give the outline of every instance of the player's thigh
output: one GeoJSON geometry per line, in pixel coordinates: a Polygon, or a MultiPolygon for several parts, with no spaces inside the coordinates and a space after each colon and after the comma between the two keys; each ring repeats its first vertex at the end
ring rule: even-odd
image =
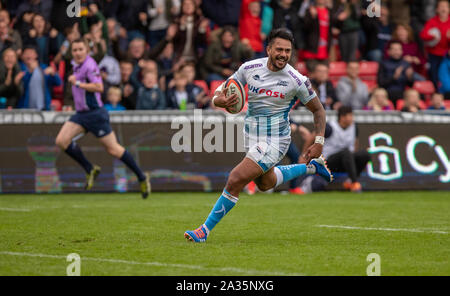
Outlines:
{"type": "Polygon", "coordinates": [[[80,125],[76,123],[70,121],[66,121],[60,130],[56,138],[55,143],[60,147],[64,149],[66,149],[71,142],[73,138],[74,138],[85,131],[83,127],[80,125]]]}
{"type": "Polygon", "coordinates": [[[252,160],[246,157],[230,172],[227,182],[226,188],[229,193],[235,196],[237,196],[242,189],[251,181],[255,179],[263,174],[263,172],[260,166],[252,160]]]}
{"type": "Polygon", "coordinates": [[[121,145],[118,142],[115,134],[113,130],[112,132],[107,135],[100,138],[98,138],[101,143],[105,148],[108,153],[117,158],[120,158],[123,154],[125,152],[125,148],[121,145]]]}

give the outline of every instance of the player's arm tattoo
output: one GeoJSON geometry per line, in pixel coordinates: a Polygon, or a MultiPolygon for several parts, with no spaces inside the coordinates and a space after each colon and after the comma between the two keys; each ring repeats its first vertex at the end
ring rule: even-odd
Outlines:
{"type": "Polygon", "coordinates": [[[306,107],[313,113],[314,121],[314,134],[317,136],[324,136],[325,132],[326,122],[326,114],[322,104],[321,103],[317,96],[316,96],[306,104],[306,107]]]}

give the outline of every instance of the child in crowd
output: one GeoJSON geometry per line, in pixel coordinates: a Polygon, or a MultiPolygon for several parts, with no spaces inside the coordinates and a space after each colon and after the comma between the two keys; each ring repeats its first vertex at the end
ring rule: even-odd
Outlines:
{"type": "Polygon", "coordinates": [[[391,101],[389,100],[387,91],[383,88],[377,88],[373,90],[373,91],[369,101],[367,105],[364,109],[367,110],[377,111],[394,110],[393,105],[391,101]]]}
{"type": "Polygon", "coordinates": [[[164,94],[158,86],[158,74],[154,71],[147,71],[143,73],[142,84],[139,88],[137,92],[137,101],[136,110],[162,110],[166,108],[166,100],[164,94]]]}
{"type": "Polygon", "coordinates": [[[120,88],[116,87],[110,87],[107,93],[107,103],[103,106],[109,111],[123,111],[127,109],[124,106],[120,104],[120,102],[122,98],[122,92],[120,88]]]}
{"type": "Polygon", "coordinates": [[[404,105],[402,109],[400,110],[403,112],[410,112],[414,113],[419,111],[420,109],[421,111],[420,102],[421,102],[420,95],[418,91],[414,89],[409,89],[404,92],[404,105]]]}
{"type": "Polygon", "coordinates": [[[444,103],[444,98],[443,94],[437,93],[435,93],[431,96],[430,105],[427,109],[430,110],[446,110],[444,103]]]}

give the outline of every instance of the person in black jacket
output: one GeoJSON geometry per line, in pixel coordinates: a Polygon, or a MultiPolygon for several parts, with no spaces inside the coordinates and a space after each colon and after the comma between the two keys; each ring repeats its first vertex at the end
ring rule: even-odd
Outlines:
{"type": "Polygon", "coordinates": [[[201,9],[204,15],[220,27],[224,26],[229,25],[236,27],[238,26],[240,12],[241,6],[241,0],[208,0],[206,1],[202,1],[201,5],[201,9]]]}
{"type": "Polygon", "coordinates": [[[332,83],[329,79],[329,68],[328,64],[323,62],[318,62],[314,67],[313,71],[310,76],[310,80],[322,104],[326,110],[330,110],[334,108],[336,102],[338,101],[336,96],[335,89],[332,83]]]}
{"type": "Polygon", "coordinates": [[[298,8],[294,5],[293,0],[282,0],[274,7],[273,25],[272,29],[275,29],[283,27],[289,29],[293,33],[295,42],[295,48],[299,49],[303,48],[304,43],[303,39],[302,24],[300,19],[297,14],[298,8]]]}

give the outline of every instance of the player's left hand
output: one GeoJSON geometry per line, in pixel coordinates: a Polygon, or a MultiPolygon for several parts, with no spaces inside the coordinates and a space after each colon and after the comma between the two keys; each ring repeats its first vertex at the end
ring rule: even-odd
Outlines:
{"type": "Polygon", "coordinates": [[[320,157],[322,153],[323,147],[323,145],[316,143],[314,143],[308,148],[303,156],[306,163],[309,163],[312,159],[320,157]]]}
{"type": "Polygon", "coordinates": [[[70,75],[68,79],[68,82],[72,84],[72,85],[76,85],[75,84],[77,80],[75,75],[70,75]]]}

